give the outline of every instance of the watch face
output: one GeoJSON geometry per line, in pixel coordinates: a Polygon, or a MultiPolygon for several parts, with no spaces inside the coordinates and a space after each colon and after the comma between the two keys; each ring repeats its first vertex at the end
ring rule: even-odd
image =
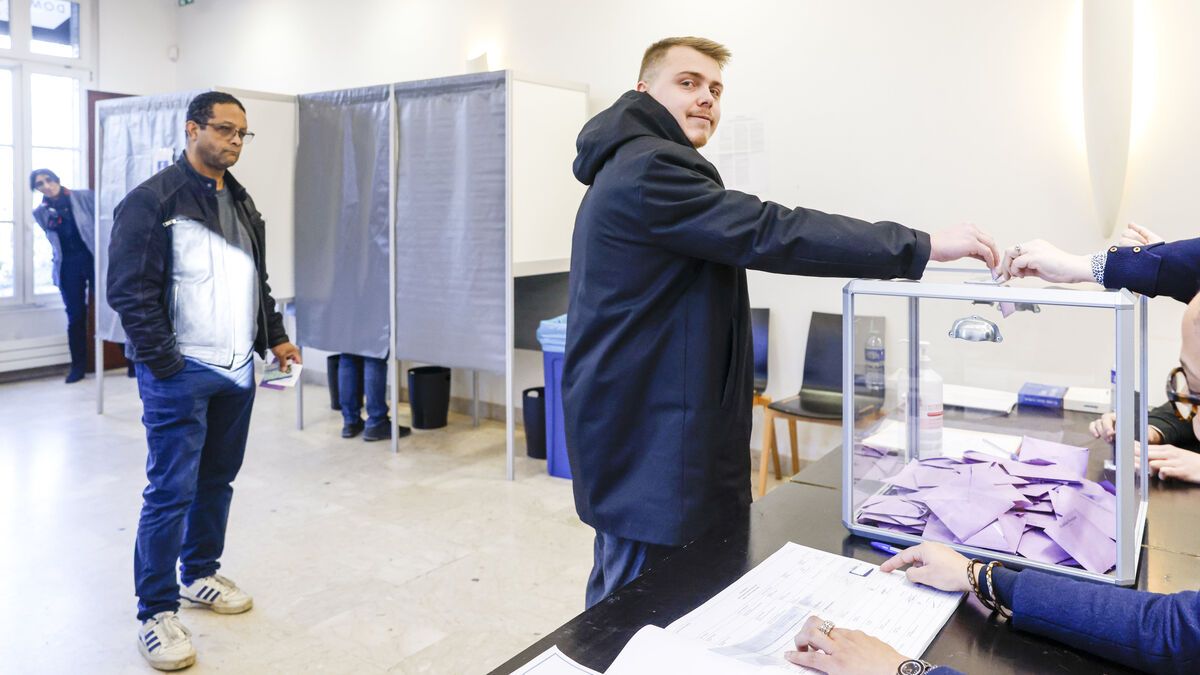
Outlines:
{"type": "Polygon", "coordinates": [[[912,659],[904,661],[899,667],[898,670],[898,675],[921,675],[925,670],[923,665],[919,660],[912,659]]]}

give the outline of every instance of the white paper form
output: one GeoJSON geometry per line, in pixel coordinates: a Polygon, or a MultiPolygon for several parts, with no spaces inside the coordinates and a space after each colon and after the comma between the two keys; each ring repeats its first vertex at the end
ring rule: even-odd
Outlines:
{"type": "Polygon", "coordinates": [[[705,643],[681,637],[656,626],[646,625],[627,644],[607,671],[605,675],[636,675],[685,673],[689,675],[774,675],[778,672],[796,673],[801,671],[800,667],[785,664],[786,669],[780,670],[766,666],[755,666],[713,653],[705,643]]]}
{"type": "Polygon", "coordinates": [[[697,609],[671,624],[667,631],[708,644],[711,651],[753,666],[779,668],[781,672],[805,672],[783,660],[783,652],[794,649],[794,637],[809,616],[815,614],[843,628],[858,629],[883,640],[907,657],[919,657],[954,612],[964,594],[940,591],[909,582],[901,571],[884,575],[876,565],[790,543],[697,609]]]}
{"type": "Polygon", "coordinates": [[[970,409],[1000,412],[1008,415],[1018,403],[1018,393],[990,389],[950,384],[943,384],[943,399],[944,405],[961,407],[970,409]]]}
{"type": "MultiPolygon", "coordinates": [[[[1023,437],[1011,435],[962,429],[947,426],[943,429],[941,455],[955,459],[961,459],[966,451],[973,451],[1003,459],[1012,459],[1020,447],[1023,437]]],[[[907,446],[907,426],[905,422],[889,419],[882,422],[873,435],[863,440],[861,444],[881,451],[902,453],[907,446]]]]}
{"type": "Polygon", "coordinates": [[[600,673],[577,663],[561,652],[555,645],[537,656],[513,673],[513,675],[601,675],[600,673]]]}

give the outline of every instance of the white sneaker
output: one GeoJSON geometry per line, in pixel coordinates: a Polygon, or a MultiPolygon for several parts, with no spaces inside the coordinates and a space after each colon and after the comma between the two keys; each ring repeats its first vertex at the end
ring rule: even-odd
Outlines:
{"type": "Polygon", "coordinates": [[[181,588],[181,596],[193,605],[210,609],[215,612],[223,614],[237,614],[250,610],[253,605],[253,598],[237,587],[234,582],[220,575],[214,575],[198,579],[181,588]]]}
{"type": "Polygon", "coordinates": [[[138,647],[141,654],[153,668],[165,671],[179,670],[194,665],[196,658],[196,652],[190,640],[190,632],[182,624],[176,612],[164,610],[143,623],[138,635],[138,647]]]}

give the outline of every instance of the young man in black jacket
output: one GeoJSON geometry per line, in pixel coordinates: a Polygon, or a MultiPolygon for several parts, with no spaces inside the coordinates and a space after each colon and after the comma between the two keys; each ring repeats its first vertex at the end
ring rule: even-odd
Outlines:
{"type": "Polygon", "coordinates": [[[253,353],[263,357],[269,348],[285,369],[300,361],[299,350],[289,342],[269,287],[265,265],[265,224],[248,193],[226,170],[237,162],[245,142],[250,140],[244,106],[230,94],[209,91],[191,100],[187,114],[187,148],[180,160],[135,188],[116,208],[110,250],[107,300],[120,315],[127,337],[126,354],[135,362],[149,449],[147,477],[135,548],[135,589],[138,596],[139,650],[153,667],[163,670],[181,669],[195,662],[195,651],[177,615],[181,595],[193,604],[221,613],[240,613],[252,608],[251,597],[218,572],[234,481],[243,459],[255,389],[253,353]],[[180,561],[180,580],[176,581],[175,562],[180,561]]]}
{"type": "Polygon", "coordinates": [[[712,135],[720,121],[721,71],[730,54],[724,46],[701,38],[670,38],[652,45],[645,54],[637,87],[587,123],[577,141],[576,177],[589,187],[578,212],[573,239],[566,352],[563,379],[567,440],[578,514],[596,530],[593,568],[586,595],[590,607],[675,548],[742,513],[749,502],[752,364],[746,268],[796,275],[918,279],[929,260],[948,261],[971,255],[994,267],[999,257],[991,238],[966,224],[931,235],[890,222],[875,223],[762,201],[753,195],[725,189],[717,170],[697,152],[712,135]]]}

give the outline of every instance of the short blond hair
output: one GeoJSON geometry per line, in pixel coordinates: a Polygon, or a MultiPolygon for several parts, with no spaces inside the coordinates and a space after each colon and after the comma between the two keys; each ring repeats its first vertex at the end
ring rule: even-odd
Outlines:
{"type": "Polygon", "coordinates": [[[719,43],[705,38],[690,37],[671,37],[660,40],[648,47],[644,54],[639,73],[639,80],[646,81],[648,75],[655,70],[671,48],[677,46],[689,47],[711,58],[717,62],[719,68],[723,69],[731,57],[730,49],[719,43]]]}

